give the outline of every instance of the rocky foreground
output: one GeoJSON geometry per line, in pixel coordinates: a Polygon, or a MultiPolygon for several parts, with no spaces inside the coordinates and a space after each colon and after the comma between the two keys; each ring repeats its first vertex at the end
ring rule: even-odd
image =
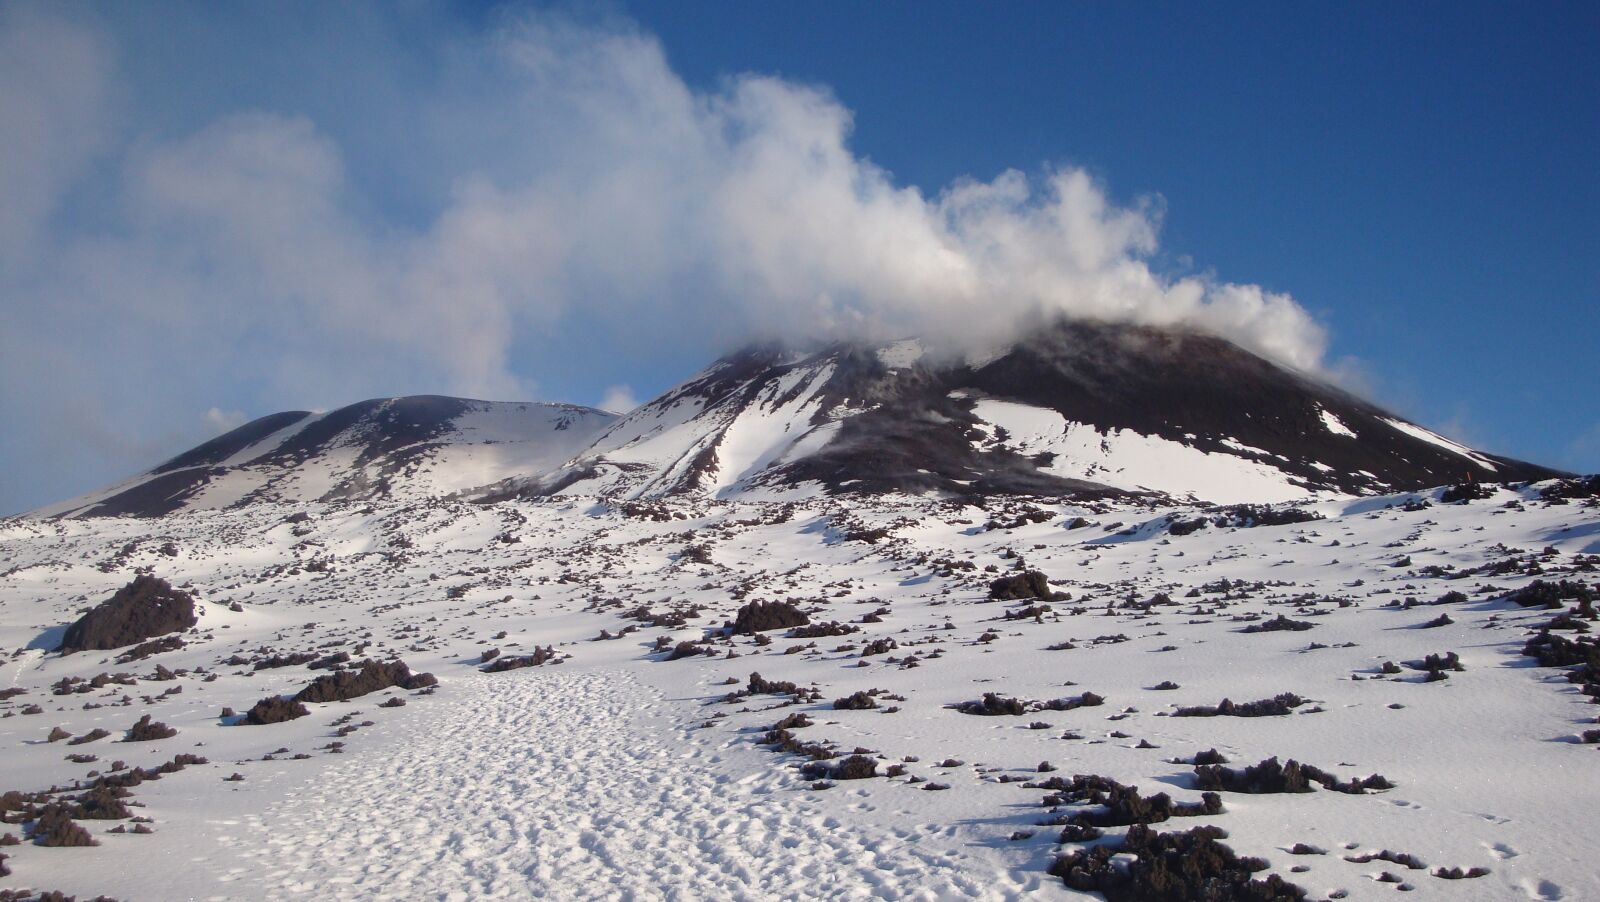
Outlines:
{"type": "Polygon", "coordinates": [[[142,519],[0,521],[0,748],[4,748],[0,887],[121,898],[526,898],[991,898],[1098,891],[1108,898],[1303,898],[1576,899],[1600,897],[1593,861],[1600,796],[1600,651],[1593,637],[1600,564],[1600,482],[1569,480],[1515,486],[1473,485],[1377,498],[1323,498],[1290,505],[1164,508],[1134,501],[1066,503],[830,497],[791,502],[516,500],[487,506],[446,501],[260,505],[142,519]]]}

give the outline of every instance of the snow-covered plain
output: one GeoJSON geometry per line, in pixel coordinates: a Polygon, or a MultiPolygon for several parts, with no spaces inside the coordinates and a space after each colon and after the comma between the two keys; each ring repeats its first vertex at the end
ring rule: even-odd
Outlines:
{"type": "Polygon", "coordinates": [[[610,504],[583,497],[480,505],[451,501],[255,505],[139,519],[0,520],[0,687],[25,690],[0,702],[0,792],[66,786],[117,759],[146,768],[188,752],[209,760],[132,790],[153,834],[108,834],[119,821],[81,821],[100,843],[89,848],[0,847],[12,872],[0,885],[138,900],[198,898],[1002,898],[1075,895],[1046,871],[1063,846],[1039,781],[1046,760],[1059,776],[1097,774],[1186,801],[1199,798],[1187,758],[1214,747],[1240,768],[1271,756],[1314,764],[1343,778],[1383,774],[1395,789],[1357,794],[1222,794],[1224,813],[1158,824],[1162,831],[1215,823],[1239,854],[1259,856],[1314,898],[1389,899],[1395,873],[1416,899],[1599,899],[1600,755],[1577,739],[1598,711],[1563,674],[1519,654],[1532,628],[1555,613],[1503,600],[1536,578],[1596,581],[1600,513],[1592,499],[1551,504],[1532,485],[1453,505],[1431,493],[1301,502],[1326,519],[1280,526],[1190,526],[1200,510],[993,500],[984,507],[909,497],[819,497],[785,504],[691,498],[610,504]],[[195,592],[203,612],[184,648],[123,665],[113,652],[52,653],[65,626],[142,570],[195,592]],[[234,725],[219,712],[300,688],[321,671],[224,663],[274,654],[345,651],[436,674],[439,688],[311,706],[311,716],[266,726],[234,725]],[[904,775],[815,783],[798,772],[803,759],[759,744],[766,729],[800,711],[814,723],[795,734],[905,767],[904,775]],[[679,661],[653,649],[701,639],[756,599],[786,601],[857,631],[827,638],[720,636],[679,661]],[[950,707],[991,693],[1036,701],[1099,693],[1105,705],[1016,716],[973,716],[950,707]],[[1072,598],[1020,617],[1029,601],[989,601],[988,582],[1026,566],[1072,598]],[[1177,707],[1260,700],[1288,691],[1310,700],[1283,717],[1171,717],[1177,707]],[[549,645],[562,662],[492,674],[478,667],[486,649],[517,656],[549,645]],[[820,702],[758,693],[723,701],[754,674],[818,690],[820,702]],[[1433,683],[1403,663],[1455,651],[1465,669],[1433,683]],[[146,712],[179,731],[169,739],[123,743],[121,734],[146,712]],[[138,682],[56,696],[53,683],[126,672],[138,682]],[[1427,868],[1346,860],[1385,849],[1415,855],[1427,868]],[[1242,632],[1279,614],[1313,625],[1304,631],[1242,632]],[[78,737],[99,726],[112,735],[77,747],[46,738],[56,726],[78,737]],[[873,689],[878,708],[836,711],[832,700],[873,689]],[[1488,868],[1476,879],[1440,880],[1438,867],[1488,868]],[[652,626],[638,608],[688,619],[652,626]],[[1291,855],[1298,842],[1327,854],[1291,855]],[[1467,600],[1429,605],[1454,590],[1467,600]]]}

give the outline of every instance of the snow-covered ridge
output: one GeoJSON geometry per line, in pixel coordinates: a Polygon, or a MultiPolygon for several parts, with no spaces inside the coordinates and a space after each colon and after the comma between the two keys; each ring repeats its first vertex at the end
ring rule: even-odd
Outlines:
{"type": "Polygon", "coordinates": [[[123,514],[148,516],[188,509],[218,509],[261,501],[361,500],[394,495],[411,498],[441,497],[514,475],[552,468],[586,446],[616,415],[575,405],[520,402],[494,402],[430,396],[370,400],[325,413],[287,412],[251,422],[117,485],[35,511],[36,516],[123,514]]]}
{"type": "Polygon", "coordinates": [[[554,494],[638,497],[693,492],[724,496],[746,492],[768,470],[807,456],[826,445],[837,428],[836,419],[844,414],[832,389],[838,363],[827,356],[761,353],[727,359],[623,417],[561,470],[512,481],[512,487],[548,485],[554,494]]]}
{"type": "Polygon", "coordinates": [[[1436,446],[1467,459],[1479,467],[1492,472],[1499,469],[1497,464],[1480,453],[1472,449],[1418,426],[1397,419],[1389,418],[1384,421],[1393,428],[1412,437],[1436,446]]]}
{"type": "Polygon", "coordinates": [[[976,357],[931,354],[921,341],[838,345],[803,355],[756,348],[730,356],[619,421],[590,448],[553,473],[535,474],[496,487],[484,497],[555,494],[634,498],[693,493],[718,497],[801,497],[821,491],[926,493],[947,497],[1017,494],[1083,498],[1136,493],[1218,503],[1286,501],[1331,494],[1370,494],[1460,481],[1462,456],[1508,480],[1552,476],[1549,470],[1492,457],[1449,442],[1336,389],[1307,379],[1216,338],[1175,331],[1102,324],[1065,323],[976,357]]]}
{"type": "Polygon", "coordinates": [[[1022,495],[1086,499],[1138,495],[1220,503],[1285,501],[1335,494],[1370,495],[1463,481],[1465,464],[1502,482],[1546,478],[1554,471],[1468,449],[1339,390],[1285,369],[1213,336],[1143,327],[1065,321],[975,358],[932,352],[923,342],[845,343],[805,351],[767,345],[733,354],[622,417],[572,405],[496,403],[428,396],[370,401],[318,415],[295,411],[259,419],[120,485],[44,509],[39,514],[159,514],[187,508],[220,508],[260,501],[356,500],[395,495],[423,499],[463,493],[480,500],[557,496],[637,499],[689,494],[720,498],[802,498],[821,493],[904,493],[951,497],[1022,495]]]}

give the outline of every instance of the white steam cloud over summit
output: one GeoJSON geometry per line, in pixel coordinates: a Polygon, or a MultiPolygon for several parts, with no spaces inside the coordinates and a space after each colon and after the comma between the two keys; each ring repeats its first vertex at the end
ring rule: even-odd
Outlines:
{"type": "Polygon", "coordinates": [[[92,421],[109,459],[201,434],[205,411],[240,408],[260,412],[420,390],[493,397],[532,397],[542,372],[526,350],[556,340],[624,350],[677,340],[714,352],[746,339],[927,336],[991,341],[1041,313],[1199,326],[1305,371],[1319,368],[1325,332],[1288,296],[1199,276],[1168,278],[1154,271],[1159,205],[1119,206],[1081,169],[958,181],[933,195],[906,185],[850,149],[851,112],[825,90],[756,74],[730,78],[708,93],[694,90],[670,68],[657,41],[629,26],[590,27],[547,18],[519,19],[488,34],[452,40],[423,83],[377,97],[350,119],[404,121],[401,137],[379,154],[376,141],[348,141],[349,124],[318,121],[294,108],[228,110],[175,133],[140,132],[120,93],[117,37],[106,28],[23,6],[0,7],[0,48],[27,48],[0,59],[0,212],[0,312],[0,414],[41,430],[30,453],[55,466],[84,469],[83,440],[69,424],[92,421]],[[389,202],[372,170],[406,186],[404,202],[389,202]]]}
{"type": "Polygon", "coordinates": [[[849,149],[852,113],[824,90],[769,77],[740,76],[712,94],[697,94],[672,72],[655,40],[632,32],[597,32],[540,22],[506,31],[496,43],[526,128],[552,143],[533,152],[525,180],[511,184],[477,182],[440,223],[473,222],[487,237],[519,232],[540,251],[501,260],[507,307],[530,304],[551,313],[571,304],[600,304],[632,312],[663,304],[662,286],[691,286],[672,298],[672,315],[703,323],[725,323],[736,333],[823,337],[933,335],[991,338],[1034,314],[1060,314],[1161,324],[1185,322],[1215,331],[1297,368],[1314,369],[1322,358],[1324,331],[1289,296],[1203,278],[1163,279],[1145,262],[1156,252],[1158,223],[1152,204],[1120,209],[1083,170],[1061,168],[1035,180],[1011,170],[990,181],[963,180],[930,197],[915,187],[897,186],[891,175],[849,149]]]}

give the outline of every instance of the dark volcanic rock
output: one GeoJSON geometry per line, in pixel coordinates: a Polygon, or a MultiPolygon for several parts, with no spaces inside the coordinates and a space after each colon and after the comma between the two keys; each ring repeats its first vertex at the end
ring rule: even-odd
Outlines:
{"type": "Polygon", "coordinates": [[[1241,632],[1251,634],[1284,631],[1302,631],[1311,629],[1316,625],[1308,621],[1301,621],[1290,619],[1280,613],[1276,618],[1245,627],[1241,632]]]}
{"type": "Polygon", "coordinates": [[[989,598],[1001,600],[1051,599],[1051,592],[1047,577],[1041,572],[1034,569],[1024,572],[995,579],[990,585],[989,598]]]}
{"type": "Polygon", "coordinates": [[[1546,500],[1592,498],[1600,498],[1600,474],[1559,480],[1541,490],[1541,497],[1546,500]]]}
{"type": "Polygon", "coordinates": [[[106,650],[132,645],[158,636],[185,631],[195,626],[198,620],[193,599],[189,594],[174,588],[165,580],[142,574],[71,625],[66,632],[60,650],[63,654],[86,650],[106,650]]]}
{"type": "Polygon", "coordinates": [[[1466,482],[1449,486],[1442,492],[1439,499],[1441,503],[1462,503],[1489,498],[1493,496],[1494,490],[1493,486],[1478,482],[1466,482]]]}
{"type": "Polygon", "coordinates": [[[856,754],[836,761],[817,761],[806,764],[802,769],[802,773],[808,779],[852,780],[857,779],[868,779],[879,776],[876,769],[876,762],[868,756],[856,754]]]}
{"type": "Polygon", "coordinates": [[[1293,709],[1305,704],[1306,700],[1293,693],[1283,693],[1271,698],[1239,704],[1225,698],[1217,706],[1203,706],[1181,707],[1171,714],[1176,717],[1204,717],[1223,716],[1246,717],[1275,716],[1285,716],[1293,713],[1293,709]]]}
{"type": "Polygon", "coordinates": [[[1008,698],[992,692],[985,693],[980,701],[968,701],[953,706],[962,713],[981,716],[1021,716],[1027,713],[1029,707],[1026,702],[1015,698],[1008,698]]]}
{"type": "Polygon", "coordinates": [[[177,635],[168,635],[157,639],[142,643],[117,657],[118,663],[129,663],[145,659],[157,654],[178,650],[185,647],[186,643],[177,635]]]}
{"type": "Polygon", "coordinates": [[[1372,790],[1380,791],[1393,788],[1393,784],[1381,775],[1375,774],[1362,778],[1343,780],[1315,766],[1290,760],[1282,765],[1275,756],[1241,770],[1224,767],[1220,764],[1197,765],[1194,769],[1196,788],[1251,794],[1300,793],[1312,792],[1314,783],[1334,791],[1356,795],[1372,790]]]}
{"type": "Polygon", "coordinates": [[[837,710],[865,710],[874,709],[878,707],[874,698],[868,693],[864,691],[858,691],[850,695],[837,699],[833,703],[833,708],[837,710]]]}
{"type": "Polygon", "coordinates": [[[772,630],[783,629],[805,625],[810,622],[809,617],[789,602],[767,602],[758,600],[749,603],[740,608],[730,626],[731,632],[735,634],[751,634],[772,630]]]}
{"type": "Polygon", "coordinates": [[[78,796],[71,813],[76,818],[88,820],[119,820],[132,817],[133,813],[121,799],[129,794],[127,790],[101,783],[78,796]]]}
{"type": "Polygon", "coordinates": [[[437,679],[430,673],[412,674],[408,666],[401,661],[383,662],[368,660],[363,662],[358,669],[339,671],[316,678],[295,696],[295,701],[317,703],[347,700],[395,686],[408,690],[423,688],[437,684],[437,679]]]}
{"type": "MultiPolygon", "coordinates": [[[[525,668],[539,666],[554,662],[559,663],[557,654],[551,646],[536,647],[531,654],[518,656],[496,656],[480,669],[483,673],[496,673],[525,668]]],[[[431,675],[423,674],[422,676],[432,677],[431,675]]]]}
{"type": "Polygon", "coordinates": [[[300,701],[276,696],[270,696],[259,701],[246,714],[244,723],[251,725],[264,725],[284,722],[309,715],[309,710],[300,701]]]}
{"type": "Polygon", "coordinates": [[[1143,824],[1132,826],[1122,844],[1102,844],[1059,857],[1048,872],[1063,879],[1068,887],[1084,892],[1100,892],[1110,902],[1246,902],[1296,902],[1307,897],[1304,889],[1284,881],[1276,873],[1258,881],[1253,875],[1269,867],[1263,859],[1240,857],[1220,841],[1227,833],[1214,826],[1201,826],[1186,832],[1160,833],[1143,824]],[[1117,854],[1133,856],[1133,861],[1123,868],[1112,859],[1117,854]]]}
{"type": "Polygon", "coordinates": [[[151,715],[146,714],[130,728],[124,740],[126,742],[150,741],[168,738],[176,735],[178,731],[166,724],[153,721],[151,715]]]}
{"type": "Polygon", "coordinates": [[[36,845],[51,847],[81,847],[99,845],[86,830],[71,819],[68,808],[60,804],[46,805],[32,826],[30,835],[36,845]]]}

